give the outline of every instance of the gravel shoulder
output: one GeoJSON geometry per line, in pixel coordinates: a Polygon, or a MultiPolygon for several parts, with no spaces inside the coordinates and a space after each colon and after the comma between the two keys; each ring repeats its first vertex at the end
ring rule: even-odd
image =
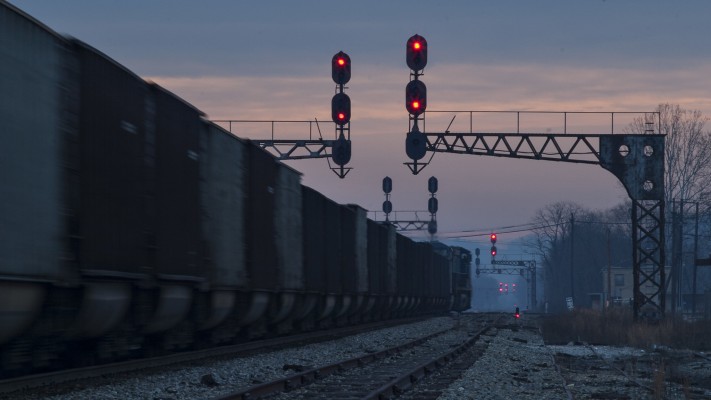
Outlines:
{"type": "Polygon", "coordinates": [[[488,346],[480,359],[440,396],[438,400],[471,399],[491,400],[500,399],[657,399],[711,399],[711,355],[687,350],[678,350],[666,348],[642,349],[627,347],[595,346],[579,343],[564,345],[545,345],[537,329],[511,325],[490,333],[488,346]]]}
{"type": "Polygon", "coordinates": [[[554,363],[553,354],[545,344],[537,331],[529,329],[521,329],[514,326],[493,331],[481,339],[488,341],[488,347],[480,359],[438,398],[442,400],[484,399],[567,399],[565,384],[554,363]]]}

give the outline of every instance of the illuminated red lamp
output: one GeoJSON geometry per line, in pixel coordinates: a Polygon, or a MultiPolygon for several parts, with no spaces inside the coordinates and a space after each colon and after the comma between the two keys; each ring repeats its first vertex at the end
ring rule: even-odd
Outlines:
{"type": "Polygon", "coordinates": [[[350,98],[344,93],[337,93],[332,99],[332,118],[333,122],[341,126],[342,126],[349,122],[351,118],[351,105],[350,98]]]}
{"type": "Polygon", "coordinates": [[[351,60],[349,56],[345,53],[341,51],[333,56],[332,61],[332,78],[335,83],[341,85],[348,83],[351,77],[351,60]]]}
{"type": "Polygon", "coordinates": [[[407,84],[406,89],[405,104],[406,108],[410,114],[417,116],[425,112],[427,104],[426,84],[419,80],[412,80],[407,84]]]}
{"type": "Polygon", "coordinates": [[[415,35],[408,39],[406,46],[406,63],[413,71],[420,71],[424,69],[427,63],[427,42],[423,36],[415,35]]]}

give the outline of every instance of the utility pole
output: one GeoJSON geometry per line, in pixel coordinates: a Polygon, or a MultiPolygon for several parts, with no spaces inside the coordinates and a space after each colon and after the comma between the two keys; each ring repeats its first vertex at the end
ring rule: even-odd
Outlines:
{"type": "Polygon", "coordinates": [[[570,252],[571,256],[570,265],[570,287],[571,297],[575,305],[575,301],[574,297],[575,293],[574,284],[574,255],[575,257],[574,250],[575,249],[574,242],[574,226],[575,220],[574,215],[572,212],[570,221],[571,227],[570,235],[571,247],[570,252]]]}
{"type": "Polygon", "coordinates": [[[611,246],[610,237],[611,233],[609,227],[607,227],[607,284],[607,305],[610,305],[612,301],[611,290],[611,246]]]}
{"type": "Polygon", "coordinates": [[[669,284],[671,287],[671,311],[672,315],[676,315],[677,305],[677,271],[679,267],[680,252],[679,233],[679,214],[676,207],[677,202],[672,199],[672,260],[671,273],[669,279],[669,284]]]}
{"type": "Polygon", "coordinates": [[[683,310],[682,293],[682,276],[683,263],[684,241],[684,201],[683,197],[680,201],[680,213],[679,242],[679,257],[678,261],[676,274],[677,288],[677,297],[678,295],[677,303],[679,308],[683,310]]]}
{"type": "Polygon", "coordinates": [[[697,201],[695,204],[695,223],[694,246],[694,264],[693,269],[692,292],[692,315],[695,315],[696,309],[697,280],[697,263],[696,261],[698,257],[698,236],[699,214],[699,204],[697,201]]]}

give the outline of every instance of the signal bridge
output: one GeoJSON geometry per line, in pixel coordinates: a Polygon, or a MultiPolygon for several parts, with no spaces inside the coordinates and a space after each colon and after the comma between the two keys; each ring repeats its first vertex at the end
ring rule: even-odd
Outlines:
{"type": "MultiPolygon", "coordinates": [[[[271,153],[279,160],[292,160],[318,158],[326,158],[330,169],[343,179],[352,168],[344,167],[351,159],[350,123],[351,115],[351,102],[349,96],[344,92],[345,84],[351,79],[351,59],[347,54],[341,51],[333,56],[331,61],[332,71],[332,78],[336,85],[335,94],[332,99],[331,104],[332,119],[335,124],[335,140],[324,140],[321,133],[318,120],[310,121],[244,120],[212,120],[233,134],[233,127],[239,126],[244,129],[247,124],[271,125],[271,139],[253,139],[252,141],[271,153]],[[287,124],[308,124],[309,139],[275,139],[275,132],[277,125],[283,126],[287,124]],[[314,123],[318,133],[318,139],[313,139],[314,123]],[[338,166],[336,167],[331,166],[331,160],[338,166]]],[[[248,132],[241,131],[242,136],[250,136],[248,132]]]]}
{"type": "MultiPolygon", "coordinates": [[[[601,166],[616,176],[626,189],[631,200],[632,250],[634,290],[633,314],[636,321],[641,314],[653,318],[662,318],[665,312],[665,207],[664,200],[665,136],[659,133],[660,116],[658,112],[627,113],[623,112],[602,113],[503,111],[441,111],[454,115],[444,132],[426,132],[425,115],[427,104],[427,88],[420,78],[426,66],[428,44],[422,36],[414,35],[406,42],[406,62],[410,70],[410,82],[406,85],[405,106],[409,114],[409,127],[405,143],[406,154],[413,161],[405,163],[413,174],[417,174],[430,163],[435,153],[448,153],[593,164],[601,166]],[[610,116],[608,124],[592,133],[573,132],[569,127],[569,117],[595,114],[610,116]],[[504,129],[482,129],[475,131],[474,118],[485,114],[515,115],[515,126],[504,129]],[[563,128],[555,132],[521,128],[522,117],[541,116],[561,116],[563,128]],[[636,132],[623,128],[623,133],[615,132],[615,116],[636,114],[636,132]],[[469,115],[469,129],[456,132],[449,130],[457,114],[469,115]],[[427,161],[422,161],[428,152],[432,153],[427,161]]],[[[575,297],[574,285],[570,284],[571,297],[575,297]]]]}

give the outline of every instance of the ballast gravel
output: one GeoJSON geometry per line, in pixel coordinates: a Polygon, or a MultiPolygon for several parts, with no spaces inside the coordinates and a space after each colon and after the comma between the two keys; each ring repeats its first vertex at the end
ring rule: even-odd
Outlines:
{"type": "MultiPolygon", "coordinates": [[[[561,399],[594,399],[711,398],[711,357],[700,353],[656,349],[643,350],[624,347],[594,346],[582,345],[546,346],[537,329],[519,324],[501,325],[481,338],[487,345],[480,358],[439,396],[438,400],[561,399]],[[683,359],[680,363],[669,365],[659,388],[654,386],[663,354],[666,360],[683,359]]],[[[458,322],[452,317],[441,317],[425,321],[359,334],[329,341],[227,360],[201,362],[149,372],[141,371],[95,379],[90,381],[0,395],[0,400],[11,399],[25,400],[44,399],[58,400],[81,399],[162,400],[211,399],[271,380],[285,377],[300,371],[374,352],[454,326],[458,322]]]]}
{"type": "MultiPolygon", "coordinates": [[[[439,317],[424,321],[350,336],[339,339],[250,356],[212,362],[201,362],[197,365],[166,369],[157,372],[125,374],[97,379],[91,381],[33,390],[25,393],[12,393],[8,399],[35,400],[39,398],[53,400],[115,399],[126,400],[182,400],[209,399],[247,388],[261,383],[291,375],[296,371],[372,353],[452,327],[456,322],[452,317],[439,317]]],[[[6,399],[1,394],[0,399],[6,399]]]]}

